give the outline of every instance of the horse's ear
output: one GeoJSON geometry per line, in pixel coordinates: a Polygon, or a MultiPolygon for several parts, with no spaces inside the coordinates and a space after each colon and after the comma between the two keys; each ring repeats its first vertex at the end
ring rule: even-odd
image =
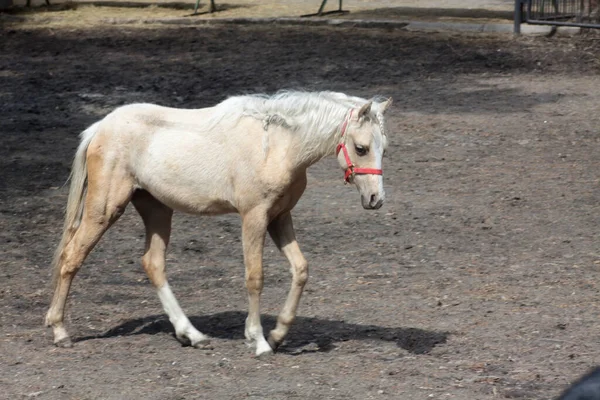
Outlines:
{"type": "Polygon", "coordinates": [[[393,101],[392,97],[389,97],[386,101],[382,103],[381,108],[381,112],[382,114],[392,105],[393,101]]]}
{"type": "Polygon", "coordinates": [[[369,101],[369,102],[362,106],[359,110],[357,114],[357,118],[360,118],[364,116],[370,112],[372,104],[372,101],[369,101]]]}

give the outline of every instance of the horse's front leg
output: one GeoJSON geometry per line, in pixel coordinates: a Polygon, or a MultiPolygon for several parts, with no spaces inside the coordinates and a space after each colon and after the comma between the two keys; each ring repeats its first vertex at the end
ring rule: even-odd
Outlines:
{"type": "Polygon", "coordinates": [[[268,229],[269,233],[277,246],[283,253],[291,264],[292,280],[291,287],[287,299],[281,312],[278,318],[276,328],[270,332],[268,340],[269,345],[275,350],[282,343],[290,328],[296,316],[297,308],[305,285],[308,278],[308,265],[306,260],[300,250],[296,239],[290,212],[286,212],[278,217],[269,224],[268,229]]]}
{"type": "Polygon", "coordinates": [[[260,318],[260,297],[263,286],[263,275],[262,262],[265,237],[268,223],[268,218],[266,212],[256,209],[242,216],[242,236],[245,268],[246,286],[248,291],[249,305],[249,310],[245,328],[245,336],[251,343],[256,344],[256,355],[270,354],[274,352],[267,342],[264,336],[260,318]]]}

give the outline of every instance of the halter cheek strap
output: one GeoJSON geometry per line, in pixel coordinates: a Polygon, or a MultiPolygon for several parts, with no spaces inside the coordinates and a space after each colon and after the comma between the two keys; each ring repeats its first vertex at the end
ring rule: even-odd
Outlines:
{"type": "Polygon", "coordinates": [[[382,175],[383,173],[382,169],[368,168],[359,168],[355,167],[350,158],[347,148],[345,144],[345,134],[350,120],[351,120],[354,109],[351,109],[341,128],[341,142],[337,145],[336,150],[336,155],[338,155],[341,149],[343,153],[347,166],[345,171],[344,180],[346,184],[350,182],[351,178],[359,174],[363,174],[382,175]]]}

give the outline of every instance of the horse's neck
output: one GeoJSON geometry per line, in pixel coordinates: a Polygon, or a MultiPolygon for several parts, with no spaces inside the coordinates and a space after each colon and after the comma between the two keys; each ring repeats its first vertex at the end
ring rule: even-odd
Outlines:
{"type": "MultiPolygon", "coordinates": [[[[271,113],[267,112],[263,113],[258,113],[253,117],[262,122],[264,130],[268,131],[270,126],[275,126],[283,130],[281,134],[285,135],[286,130],[289,135],[289,142],[285,139],[286,147],[294,153],[288,153],[289,158],[295,166],[306,168],[317,162],[323,158],[335,153],[335,149],[341,138],[341,129],[346,117],[342,120],[337,122],[324,124],[314,122],[324,119],[334,118],[339,119],[341,115],[339,111],[331,115],[325,116],[321,115],[317,110],[306,110],[310,117],[304,117],[301,115],[292,117],[288,120],[284,117],[279,116],[276,111],[271,113]],[[302,125],[305,128],[297,128],[302,125]],[[291,127],[296,125],[296,129],[291,127]]],[[[265,148],[269,147],[268,143],[270,140],[267,133],[267,144],[265,148]]]]}
{"type": "Polygon", "coordinates": [[[299,150],[295,157],[296,161],[294,162],[300,167],[307,168],[324,158],[335,154],[335,150],[339,140],[337,133],[325,133],[325,131],[321,137],[317,137],[312,140],[307,142],[297,143],[293,146],[299,150]]]}
{"type": "Polygon", "coordinates": [[[316,163],[324,158],[335,154],[335,150],[341,139],[341,129],[342,122],[333,127],[324,127],[319,131],[309,133],[300,137],[297,147],[300,151],[297,155],[297,159],[299,163],[304,163],[307,167],[316,163]]]}

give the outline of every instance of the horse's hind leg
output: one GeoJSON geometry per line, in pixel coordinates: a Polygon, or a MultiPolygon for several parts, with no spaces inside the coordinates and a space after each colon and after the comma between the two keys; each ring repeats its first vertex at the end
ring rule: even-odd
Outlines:
{"type": "Polygon", "coordinates": [[[71,347],[71,341],[63,323],[65,305],[72,281],[87,256],[107,229],[120,217],[129,201],[132,191],[132,185],[125,175],[114,169],[108,173],[102,170],[104,166],[101,159],[96,157],[88,157],[88,187],[81,221],[74,233],[72,238],[63,248],[60,256],[54,294],[46,319],[46,324],[53,327],[55,344],[64,347],[71,347]]]}
{"type": "Polygon", "coordinates": [[[146,232],[146,249],[142,260],[143,266],[149,278],[157,290],[159,298],[163,307],[175,329],[176,336],[183,344],[190,344],[195,347],[206,347],[210,341],[208,337],[195,329],[180,307],[168,284],[165,271],[165,253],[168,245],[171,229],[172,209],[166,206],[157,200],[147,191],[141,190],[134,193],[132,202],[144,221],[146,232]]]}

